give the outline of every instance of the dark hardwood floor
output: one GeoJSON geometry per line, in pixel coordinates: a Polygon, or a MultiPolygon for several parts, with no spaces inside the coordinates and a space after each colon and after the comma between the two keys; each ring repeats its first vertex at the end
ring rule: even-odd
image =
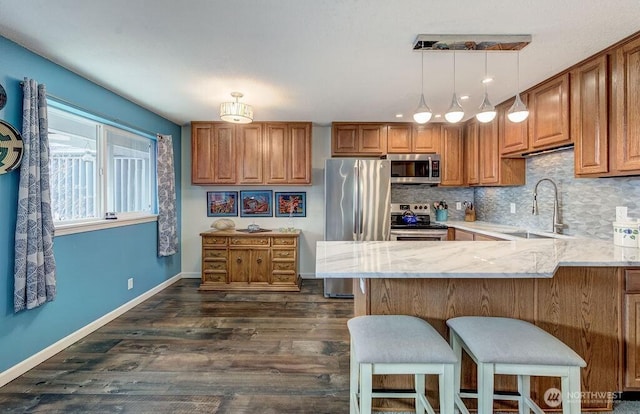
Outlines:
{"type": "Polygon", "coordinates": [[[0,411],[4,413],[342,413],[348,413],[348,393],[349,337],[345,322],[353,314],[352,300],[323,298],[320,280],[304,280],[301,293],[197,292],[199,279],[183,279],[23,375],[0,389],[0,411]]]}

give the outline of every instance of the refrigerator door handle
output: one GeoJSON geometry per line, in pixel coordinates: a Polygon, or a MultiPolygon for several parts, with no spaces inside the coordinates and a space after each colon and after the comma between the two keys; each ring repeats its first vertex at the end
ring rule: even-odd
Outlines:
{"type": "Polygon", "coordinates": [[[360,201],[359,198],[359,185],[360,187],[359,178],[359,169],[357,163],[354,168],[354,177],[353,196],[354,203],[353,214],[353,240],[360,240],[359,233],[360,233],[359,220],[360,201]]]}

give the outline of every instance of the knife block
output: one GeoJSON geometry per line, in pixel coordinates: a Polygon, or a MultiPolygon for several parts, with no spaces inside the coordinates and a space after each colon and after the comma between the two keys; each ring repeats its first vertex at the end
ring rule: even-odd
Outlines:
{"type": "Polygon", "coordinates": [[[465,210],[465,214],[464,221],[466,221],[471,222],[476,220],[476,214],[475,209],[471,209],[467,208],[465,210]]]}

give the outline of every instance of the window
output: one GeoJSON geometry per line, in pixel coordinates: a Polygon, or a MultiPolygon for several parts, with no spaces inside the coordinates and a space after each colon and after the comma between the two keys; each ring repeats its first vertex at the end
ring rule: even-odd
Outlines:
{"type": "Polygon", "coordinates": [[[77,223],[103,219],[106,212],[116,212],[118,217],[134,214],[152,214],[155,210],[155,141],[141,134],[136,133],[53,107],[49,105],[49,139],[51,162],[51,190],[53,219],[58,224],[77,223]]]}

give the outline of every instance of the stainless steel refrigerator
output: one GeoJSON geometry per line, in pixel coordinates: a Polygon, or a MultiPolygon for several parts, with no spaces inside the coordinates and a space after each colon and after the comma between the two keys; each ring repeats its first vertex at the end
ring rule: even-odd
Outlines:
{"type": "MultiPolygon", "coordinates": [[[[390,176],[390,160],[338,158],[325,160],[325,223],[324,240],[331,241],[365,241],[388,240],[390,229],[390,176]]],[[[353,297],[352,279],[334,279],[324,278],[324,297],[353,297]]]]}

